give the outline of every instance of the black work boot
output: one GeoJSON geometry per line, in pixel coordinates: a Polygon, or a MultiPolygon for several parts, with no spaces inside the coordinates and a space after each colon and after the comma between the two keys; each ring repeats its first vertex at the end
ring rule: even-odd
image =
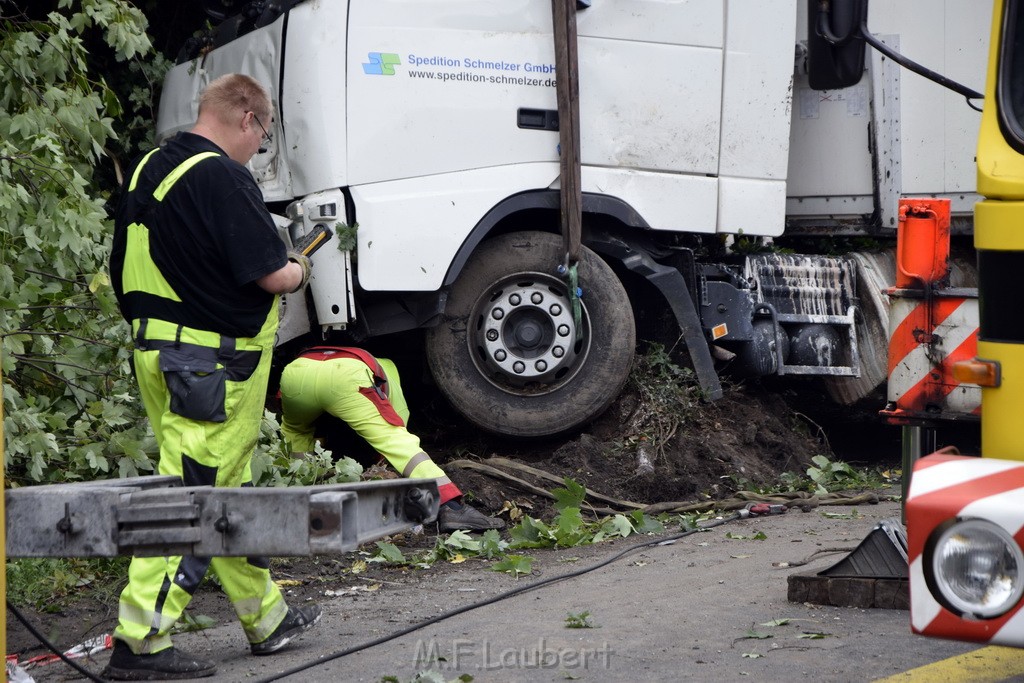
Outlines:
{"type": "Polygon", "coordinates": [[[439,510],[437,520],[439,531],[448,532],[460,530],[469,531],[485,531],[491,529],[502,529],[505,525],[504,521],[498,518],[488,517],[469,505],[455,500],[451,500],[442,505],[439,510]]]}
{"type": "Polygon", "coordinates": [[[124,641],[115,639],[111,656],[108,665],[101,674],[103,678],[111,680],[169,680],[188,679],[212,676],[216,671],[216,665],[212,662],[195,658],[172,647],[165,649],[153,654],[135,655],[124,641]]]}
{"type": "Polygon", "coordinates": [[[252,643],[250,647],[253,655],[267,655],[275,653],[296,637],[316,624],[322,618],[322,608],[314,604],[306,607],[289,607],[285,618],[266,640],[258,643],[252,643]]]}

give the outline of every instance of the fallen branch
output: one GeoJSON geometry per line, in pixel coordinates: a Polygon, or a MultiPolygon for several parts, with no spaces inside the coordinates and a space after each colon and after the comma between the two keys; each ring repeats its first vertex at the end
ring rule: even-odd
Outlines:
{"type": "MultiPolygon", "coordinates": [[[[467,469],[479,471],[494,477],[508,481],[530,492],[552,500],[556,500],[556,496],[547,490],[529,483],[522,479],[485,464],[467,460],[458,460],[445,463],[445,467],[449,468],[453,467],[461,469],[467,469]]],[[[596,514],[614,515],[619,512],[610,508],[599,508],[587,504],[587,511],[596,514]]]]}
{"type": "MultiPolygon", "coordinates": [[[[560,477],[543,470],[509,459],[501,457],[492,457],[483,462],[490,465],[520,471],[564,486],[564,477],[560,477]]],[[[589,489],[585,488],[586,496],[621,508],[636,509],[642,509],[645,505],[604,495],[589,489]]],[[[454,461],[458,462],[475,462],[473,461],[454,461]]],[[[454,463],[447,463],[448,467],[454,463]]]]}
{"type": "MultiPolygon", "coordinates": [[[[716,510],[730,511],[742,509],[753,503],[781,504],[789,508],[798,507],[805,511],[823,505],[842,505],[877,504],[880,499],[876,492],[837,492],[818,495],[804,491],[796,491],[773,494],[765,494],[749,491],[738,491],[729,499],[694,502],[679,501],[663,502],[647,505],[603,495],[585,488],[586,496],[620,508],[640,510],[648,516],[667,512],[678,514],[716,510]]],[[[555,500],[556,496],[549,491],[502,470],[498,466],[520,471],[542,479],[561,484],[564,479],[546,471],[502,457],[492,457],[483,462],[461,459],[445,463],[446,467],[475,470],[512,483],[536,495],[555,500]]],[[[619,510],[586,504],[587,512],[609,515],[619,514],[619,510]]]]}

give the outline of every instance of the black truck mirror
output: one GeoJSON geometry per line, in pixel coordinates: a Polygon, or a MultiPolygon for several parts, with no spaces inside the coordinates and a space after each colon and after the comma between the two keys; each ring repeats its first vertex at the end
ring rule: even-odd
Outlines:
{"type": "Polygon", "coordinates": [[[808,18],[807,60],[809,85],[812,89],[819,90],[844,88],[857,84],[863,76],[866,45],[861,28],[867,24],[868,0],[807,0],[808,18]]]}

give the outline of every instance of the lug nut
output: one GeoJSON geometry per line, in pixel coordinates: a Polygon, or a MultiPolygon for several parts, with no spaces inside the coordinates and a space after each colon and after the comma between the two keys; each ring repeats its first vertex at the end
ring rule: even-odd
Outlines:
{"type": "Polygon", "coordinates": [[[493,342],[498,340],[499,334],[497,330],[493,329],[489,329],[486,333],[487,340],[493,342]]]}
{"type": "Polygon", "coordinates": [[[515,373],[520,374],[525,371],[525,365],[522,361],[518,361],[513,364],[513,369],[515,373]]]}
{"type": "Polygon", "coordinates": [[[531,301],[536,305],[540,305],[543,301],[543,295],[539,292],[534,292],[531,296],[531,301]]]}
{"type": "Polygon", "coordinates": [[[556,346],[552,348],[552,354],[557,358],[563,357],[565,350],[560,346],[556,346]]]}
{"type": "Polygon", "coordinates": [[[492,311],[492,317],[497,320],[503,319],[504,314],[503,309],[499,308],[494,308],[492,311]]]}
{"type": "Polygon", "coordinates": [[[507,357],[507,353],[503,350],[500,349],[495,352],[494,357],[498,362],[504,361],[507,357]]]}
{"type": "Polygon", "coordinates": [[[535,364],[535,368],[540,372],[546,371],[547,367],[547,363],[542,360],[538,360],[535,364]]]}
{"type": "Polygon", "coordinates": [[[560,336],[564,337],[569,335],[570,331],[569,327],[564,324],[557,327],[557,332],[560,336]]]}
{"type": "Polygon", "coordinates": [[[550,308],[549,311],[552,316],[557,316],[561,314],[562,310],[561,306],[557,304],[553,304],[550,308]]]}
{"type": "Polygon", "coordinates": [[[518,306],[522,300],[520,294],[512,294],[509,298],[509,303],[514,306],[518,306]]]}

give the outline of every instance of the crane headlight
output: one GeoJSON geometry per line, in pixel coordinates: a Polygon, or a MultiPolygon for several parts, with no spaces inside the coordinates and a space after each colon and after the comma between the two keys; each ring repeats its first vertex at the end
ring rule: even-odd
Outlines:
{"type": "Polygon", "coordinates": [[[983,519],[963,519],[955,522],[941,531],[935,542],[930,560],[931,577],[940,597],[952,610],[969,618],[988,619],[1000,616],[1016,605],[1024,592],[1024,554],[1014,539],[1006,530],[994,523],[983,519]]]}

